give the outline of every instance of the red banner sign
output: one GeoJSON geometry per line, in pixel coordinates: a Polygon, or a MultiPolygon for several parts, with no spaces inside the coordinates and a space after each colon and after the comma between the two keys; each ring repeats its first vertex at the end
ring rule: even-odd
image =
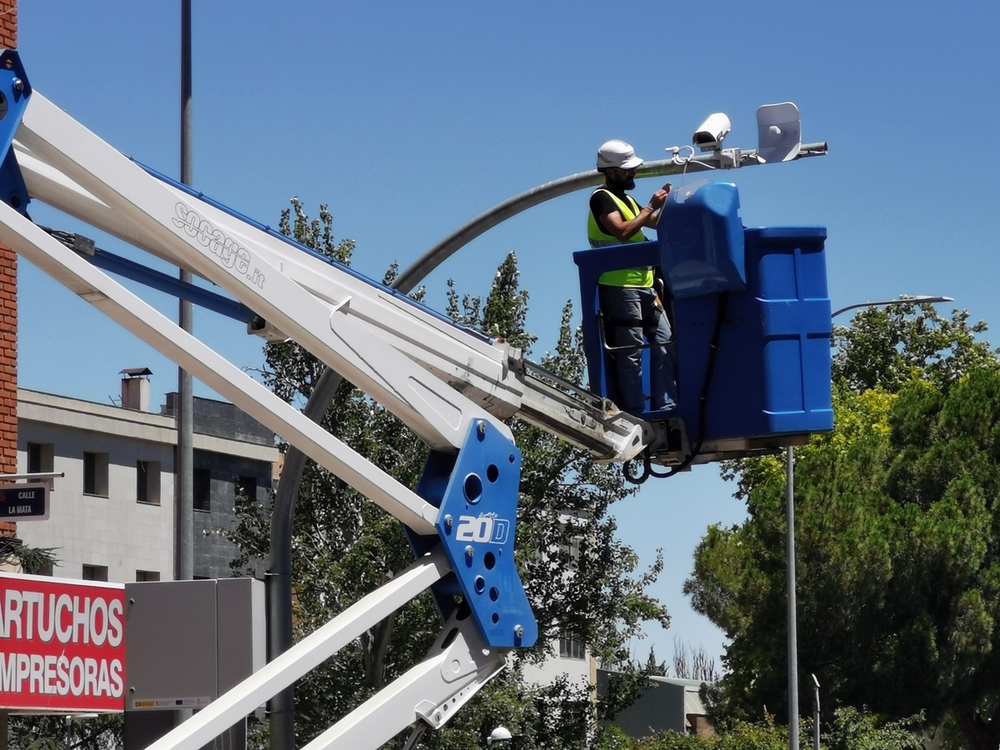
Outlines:
{"type": "Polygon", "coordinates": [[[123,584],[107,584],[32,576],[0,574],[0,709],[75,712],[124,711],[125,675],[125,597],[123,584]]]}

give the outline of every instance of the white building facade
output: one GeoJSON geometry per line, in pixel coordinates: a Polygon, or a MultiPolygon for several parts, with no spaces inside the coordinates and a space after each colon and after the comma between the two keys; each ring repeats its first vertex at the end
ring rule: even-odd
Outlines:
{"type": "MultiPolygon", "coordinates": [[[[18,393],[18,474],[57,473],[49,499],[49,519],[18,522],[18,537],[33,548],[50,548],[57,561],[50,573],[60,577],[123,582],[174,579],[175,567],[175,452],[177,441],[176,420],[171,414],[86,401],[21,389],[18,393]]],[[[235,556],[233,546],[215,532],[232,524],[236,483],[265,502],[279,454],[272,434],[227,403],[195,399],[194,573],[197,578],[229,577],[228,561],[235,556]]],[[[127,378],[123,383],[123,404],[146,405],[131,396],[127,378]]]]}

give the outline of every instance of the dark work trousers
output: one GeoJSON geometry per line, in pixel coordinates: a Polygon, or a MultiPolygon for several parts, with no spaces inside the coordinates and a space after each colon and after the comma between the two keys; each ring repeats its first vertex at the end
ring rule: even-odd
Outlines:
{"type": "Polygon", "coordinates": [[[640,413],[646,410],[646,399],[642,385],[642,345],[648,341],[650,356],[650,409],[655,410],[673,408],[676,402],[676,385],[673,356],[668,347],[672,335],[667,317],[652,288],[617,287],[602,285],[599,288],[606,335],[612,347],[628,346],[636,348],[614,353],[620,398],[620,408],[631,413],[640,413]]]}

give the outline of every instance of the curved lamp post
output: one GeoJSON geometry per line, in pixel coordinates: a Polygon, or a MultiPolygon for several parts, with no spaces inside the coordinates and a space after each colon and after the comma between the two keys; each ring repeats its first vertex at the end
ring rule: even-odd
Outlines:
{"type": "MultiPolygon", "coordinates": [[[[306,462],[305,455],[291,445],[286,454],[285,462],[272,507],[272,519],[266,581],[267,648],[269,661],[292,646],[291,528],[296,497],[306,462]]],[[[426,253],[396,278],[391,287],[405,294],[410,292],[430,273],[461,248],[493,227],[531,207],[578,190],[598,185],[604,180],[603,175],[596,170],[567,176],[522,193],[492,208],[455,232],[426,253]]],[[[293,687],[288,687],[269,701],[270,750],[283,750],[294,745],[293,687]]],[[[712,153],[681,160],[675,158],[647,162],[638,170],[637,179],[709,171],[719,168],[719,154],[712,153]]],[[[325,367],[302,413],[313,421],[319,422],[329,406],[342,379],[334,370],[325,367]]],[[[826,155],[827,143],[802,144],[795,159],[826,155]]],[[[727,168],[765,163],[756,151],[746,151],[739,157],[740,162],[727,168]]]]}
{"type": "MultiPolygon", "coordinates": [[[[799,750],[797,636],[795,555],[794,482],[794,449],[789,445],[786,449],[786,525],[787,529],[786,550],[787,621],[789,746],[790,750],[799,750]]],[[[856,303],[839,309],[831,313],[831,319],[847,311],[860,308],[893,306],[909,304],[934,304],[954,301],[952,297],[920,295],[913,297],[904,297],[891,300],[856,303]]]]}

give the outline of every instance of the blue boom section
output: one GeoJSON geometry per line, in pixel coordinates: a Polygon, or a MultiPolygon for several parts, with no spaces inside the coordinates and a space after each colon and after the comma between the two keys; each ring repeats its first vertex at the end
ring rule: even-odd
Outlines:
{"type": "Polygon", "coordinates": [[[0,123],[0,146],[3,156],[0,162],[0,199],[25,216],[30,198],[11,146],[31,94],[31,88],[17,52],[13,50],[3,50],[0,54],[0,123]]]}
{"type": "Polygon", "coordinates": [[[457,605],[456,596],[462,597],[488,645],[495,648],[531,647],[538,638],[538,626],[516,568],[514,549],[522,454],[508,439],[482,420],[473,425],[459,455],[431,452],[416,492],[440,509],[436,525],[440,539],[419,536],[406,529],[410,541],[418,557],[441,542],[452,565],[454,572],[432,587],[436,603],[446,621],[457,605]]]}
{"type": "Polygon", "coordinates": [[[664,210],[658,241],[580,251],[573,255],[580,274],[584,337],[591,391],[617,401],[613,354],[605,349],[596,282],[604,271],[643,266],[657,267],[668,288],[666,304],[671,311],[678,390],[678,407],[669,411],[646,412],[643,417],[650,421],[681,418],[692,446],[703,441],[823,432],[833,428],[830,364],[831,324],[825,260],[825,227],[762,228],[744,229],[738,213],[739,201],[735,184],[709,183],[671,198],[664,210]]]}

